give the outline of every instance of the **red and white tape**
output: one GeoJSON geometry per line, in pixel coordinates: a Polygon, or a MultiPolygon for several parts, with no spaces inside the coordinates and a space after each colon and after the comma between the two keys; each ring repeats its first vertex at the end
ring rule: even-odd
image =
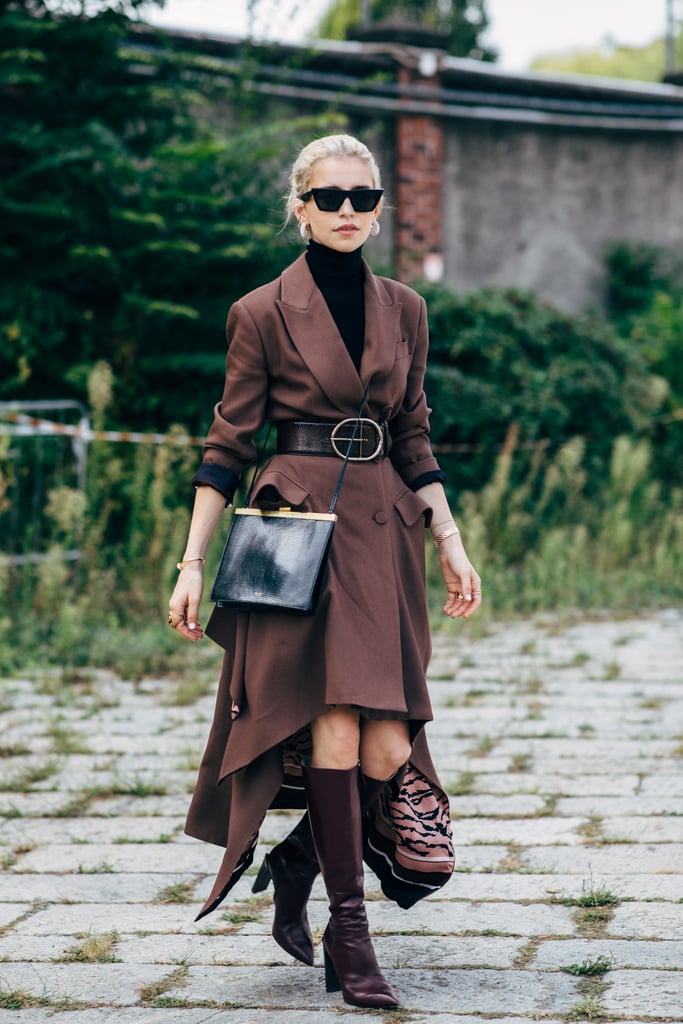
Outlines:
{"type": "Polygon", "coordinates": [[[0,419],[12,424],[8,432],[17,435],[31,436],[35,435],[56,436],[56,435],[77,438],[87,442],[94,441],[102,441],[144,443],[157,445],[168,444],[180,446],[202,446],[204,438],[181,434],[146,433],[131,431],[113,431],[97,430],[78,424],[66,424],[11,411],[0,412],[0,419]]]}

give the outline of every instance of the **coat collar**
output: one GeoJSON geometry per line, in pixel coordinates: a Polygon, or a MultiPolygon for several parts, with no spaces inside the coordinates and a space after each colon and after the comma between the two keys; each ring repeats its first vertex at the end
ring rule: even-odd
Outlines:
{"type": "Polygon", "coordinates": [[[293,343],[332,404],[347,416],[357,413],[367,382],[389,374],[394,363],[400,335],[401,304],[394,301],[380,280],[373,275],[364,260],[365,333],[364,347],[359,376],[348,353],[324,298],[313,278],[303,254],[281,274],[281,298],[276,302],[293,343]]]}

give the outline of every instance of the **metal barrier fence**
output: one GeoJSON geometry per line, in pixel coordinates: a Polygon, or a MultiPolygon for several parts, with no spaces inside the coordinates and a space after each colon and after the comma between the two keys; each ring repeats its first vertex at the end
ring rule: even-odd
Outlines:
{"type": "Polygon", "coordinates": [[[44,512],[49,492],[54,486],[67,485],[84,492],[86,487],[89,445],[95,441],[201,446],[203,438],[177,433],[171,434],[93,430],[86,405],[74,400],[0,401],[0,436],[4,435],[10,438],[8,449],[0,454],[0,560],[15,565],[41,562],[54,557],[76,562],[83,555],[76,549],[53,553],[45,549],[44,512]]]}

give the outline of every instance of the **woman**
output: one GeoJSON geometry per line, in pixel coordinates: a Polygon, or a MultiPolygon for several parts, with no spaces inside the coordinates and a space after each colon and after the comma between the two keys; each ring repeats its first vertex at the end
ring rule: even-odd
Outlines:
{"type": "Polygon", "coordinates": [[[269,806],[296,806],[296,776],[302,776],[308,812],[292,833],[268,854],[254,887],[257,892],[274,879],[274,937],[283,948],[304,963],[313,964],[313,943],[305,907],[314,879],[321,870],[330,902],[330,919],[322,940],[328,991],[341,989],[348,1004],[371,1007],[395,1007],[399,1000],[378,967],[368,930],[363,891],[363,824],[392,779],[409,761],[442,796],[422,728],[432,716],[425,675],[430,652],[424,573],[424,526],[429,524],[438,549],[447,595],[443,610],[450,618],[469,617],[480,605],[480,581],[468,559],[445,497],[443,477],[428,444],[428,409],[422,386],[428,342],[425,302],[407,286],[372,275],[360,252],[369,235],[378,234],[382,192],[378,168],[369,150],[355,138],[340,134],[317,139],[302,150],[293,167],[287,206],[309,247],[280,277],[235,302],[229,314],[225,388],[204,446],[189,536],[169,608],[169,625],[192,641],[204,635],[198,617],[206,547],[242,472],[257,457],[253,439],[266,420],[277,426],[277,453],[261,470],[250,502],[257,507],[285,505],[308,511],[327,511],[340,466],[331,437],[337,423],[357,416],[369,381],[361,440],[355,442],[339,500],[325,592],[313,618],[215,610],[206,632],[226,650],[213,725],[188,818],[187,833],[226,846],[224,862],[202,914],[214,909],[251,862],[261,822],[269,806]]]}

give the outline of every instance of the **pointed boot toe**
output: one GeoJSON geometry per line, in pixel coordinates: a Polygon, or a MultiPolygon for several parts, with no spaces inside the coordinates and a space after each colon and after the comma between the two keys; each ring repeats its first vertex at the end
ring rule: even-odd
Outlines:
{"type": "Polygon", "coordinates": [[[306,832],[310,835],[307,815],[302,822],[290,835],[266,855],[252,890],[258,892],[265,890],[272,878],[274,889],[274,913],[272,929],[272,937],[286,953],[308,966],[313,966],[314,960],[313,939],[307,915],[306,905],[319,868],[312,841],[308,842],[306,832]]]}

